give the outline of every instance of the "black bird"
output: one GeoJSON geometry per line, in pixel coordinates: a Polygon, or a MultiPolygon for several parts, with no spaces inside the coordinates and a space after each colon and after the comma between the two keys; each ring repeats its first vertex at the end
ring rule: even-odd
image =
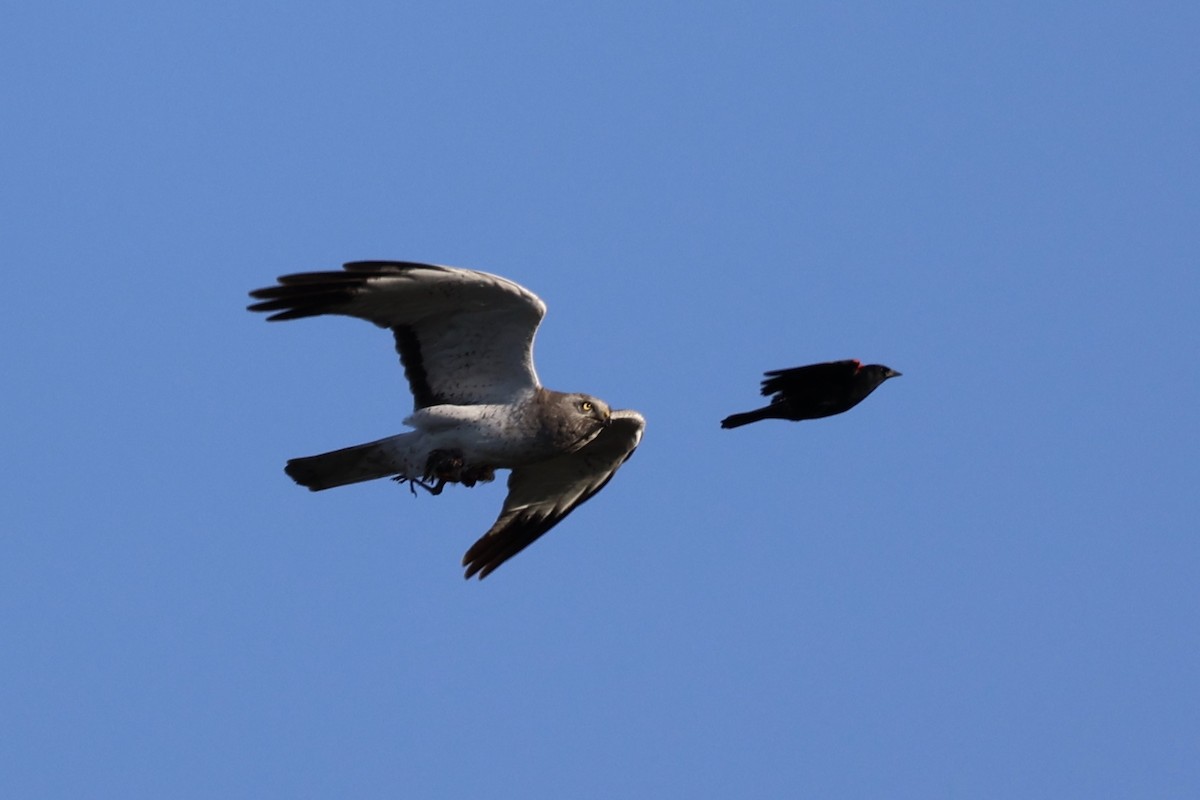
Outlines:
{"type": "Polygon", "coordinates": [[[766,372],[761,391],[764,396],[773,396],[769,405],[759,409],[726,417],[721,423],[721,428],[732,428],[769,418],[775,418],[795,421],[825,417],[845,412],[859,403],[887,379],[902,374],[884,365],[874,364],[864,366],[858,360],[842,360],[766,372]]]}

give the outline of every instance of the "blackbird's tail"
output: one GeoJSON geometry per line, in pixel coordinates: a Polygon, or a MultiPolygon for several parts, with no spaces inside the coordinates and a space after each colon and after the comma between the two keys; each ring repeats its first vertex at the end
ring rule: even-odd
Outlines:
{"type": "Polygon", "coordinates": [[[725,429],[730,429],[751,423],[774,417],[772,406],[767,406],[762,408],[747,412],[730,415],[721,421],[721,427],[725,429]]]}

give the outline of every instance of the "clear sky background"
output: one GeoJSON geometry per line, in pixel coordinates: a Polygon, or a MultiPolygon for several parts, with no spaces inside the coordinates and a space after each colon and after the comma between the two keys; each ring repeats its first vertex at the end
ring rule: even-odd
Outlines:
{"type": "Polygon", "coordinates": [[[0,32],[3,457],[0,552],[0,793],[9,798],[454,797],[1193,798],[1200,796],[1200,566],[1197,409],[1200,405],[1200,7],[1190,2],[481,4],[39,2],[10,5],[0,32]],[[540,377],[552,388],[589,391],[648,417],[642,447],[602,494],[484,582],[463,582],[459,558],[499,513],[503,483],[418,497],[386,481],[309,494],[281,473],[284,460],[397,433],[412,404],[387,333],[340,317],[270,325],[244,310],[248,291],[283,275],[375,257],[484,268],[529,286],[550,306],[535,349],[540,377]],[[721,431],[722,416],[756,406],[761,371],[852,356],[904,372],[845,416],[721,431]]]}

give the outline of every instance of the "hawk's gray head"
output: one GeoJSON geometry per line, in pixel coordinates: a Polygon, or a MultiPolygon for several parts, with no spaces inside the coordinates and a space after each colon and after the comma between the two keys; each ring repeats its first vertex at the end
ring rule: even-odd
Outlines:
{"type": "Polygon", "coordinates": [[[565,393],[543,389],[539,392],[538,403],[541,420],[541,434],[549,440],[556,451],[564,453],[574,452],[595,439],[611,422],[611,411],[608,404],[596,397],[582,393],[565,393]]]}

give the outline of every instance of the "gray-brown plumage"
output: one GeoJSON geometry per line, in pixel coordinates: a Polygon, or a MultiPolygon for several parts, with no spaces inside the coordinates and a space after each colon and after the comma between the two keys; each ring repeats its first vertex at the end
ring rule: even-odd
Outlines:
{"type": "Polygon", "coordinates": [[[603,487],[639,444],[645,421],[635,410],[612,411],[605,402],[586,394],[558,392],[541,387],[532,362],[533,339],[547,308],[534,293],[502,277],[471,270],[408,262],[352,262],[341,272],[305,273],[280,277],[279,284],[252,292],[252,311],[271,312],[270,321],[331,314],[359,317],[391,330],[414,400],[414,412],[403,420],[413,431],[319,455],[289,460],[285,470],[294,480],[314,491],[388,476],[439,494],[446,482],[472,486],[493,479],[496,469],[509,469],[508,492],[499,520],[465,555],[466,577],[483,577],[535,540],[603,487]]]}
{"type": "Polygon", "coordinates": [[[730,415],[721,422],[721,428],[733,428],[766,419],[774,418],[794,421],[820,418],[842,413],[857,405],[886,380],[902,374],[880,364],[862,365],[858,360],[841,360],[766,372],[761,389],[762,396],[773,396],[769,405],[749,412],[730,415]]]}

